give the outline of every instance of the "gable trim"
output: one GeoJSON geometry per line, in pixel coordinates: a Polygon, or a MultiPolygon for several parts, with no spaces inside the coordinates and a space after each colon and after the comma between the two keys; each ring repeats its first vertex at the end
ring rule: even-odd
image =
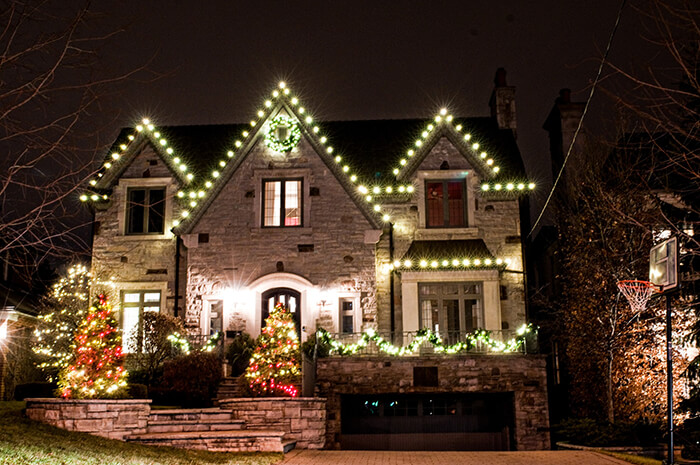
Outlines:
{"type": "Polygon", "coordinates": [[[473,141],[470,133],[463,134],[461,125],[452,125],[453,117],[443,109],[434,119],[434,123],[430,123],[421,135],[422,137],[416,140],[413,148],[407,151],[407,156],[399,161],[400,167],[394,168],[394,174],[399,182],[406,182],[413,176],[420,165],[438,143],[442,137],[446,137],[457,150],[470,164],[479,175],[481,179],[488,180],[493,179],[501,169],[482,147],[479,142],[473,141]]]}
{"type": "Polygon", "coordinates": [[[221,162],[224,169],[212,171],[212,180],[207,181],[206,187],[210,189],[206,194],[206,198],[196,206],[192,212],[183,211],[183,221],[175,226],[174,231],[176,235],[189,234],[249,154],[255,145],[264,135],[262,130],[266,123],[284,111],[296,120],[303,135],[327,167],[334,175],[343,188],[373,228],[382,229],[379,217],[388,222],[390,217],[382,211],[381,204],[371,204],[367,197],[363,196],[355,185],[358,179],[356,175],[350,174],[350,166],[342,164],[342,156],[333,154],[334,150],[328,143],[327,137],[320,135],[320,129],[296,97],[291,96],[291,91],[282,81],[272,93],[272,97],[277,101],[268,100],[264,102],[265,110],[259,110],[257,114],[259,119],[250,121],[251,130],[242,132],[243,140],[234,141],[235,150],[230,150],[227,155],[231,162],[221,162]]]}
{"type": "MultiPolygon", "coordinates": [[[[108,200],[106,192],[112,189],[126,170],[148,144],[165,164],[181,187],[192,182],[194,175],[188,172],[187,166],[180,161],[178,156],[168,144],[166,140],[148,119],[144,119],[141,123],[134,128],[135,132],[128,135],[129,142],[119,146],[119,150],[112,150],[101,167],[89,182],[90,186],[89,191],[100,192],[99,198],[92,196],[92,200],[108,200]]],[[[89,198],[85,195],[80,198],[85,201],[89,198]]]]}

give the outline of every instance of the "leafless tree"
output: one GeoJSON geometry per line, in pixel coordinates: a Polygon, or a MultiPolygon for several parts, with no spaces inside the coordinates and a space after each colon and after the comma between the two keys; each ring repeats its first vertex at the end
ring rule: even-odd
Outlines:
{"type": "MultiPolygon", "coordinates": [[[[681,238],[686,253],[695,256],[700,255],[700,234],[698,234],[700,213],[700,4],[692,0],[644,0],[634,8],[640,20],[642,37],[650,43],[656,55],[640,60],[645,66],[634,69],[611,65],[614,73],[623,78],[619,87],[607,89],[609,95],[618,103],[631,130],[638,134],[633,142],[623,141],[628,147],[645,153],[648,175],[645,180],[660,201],[673,208],[662,210],[669,230],[681,238]]],[[[687,277],[696,280],[697,275],[687,277]]]]}
{"type": "MultiPolygon", "coordinates": [[[[144,71],[143,67],[124,72],[109,68],[102,58],[103,49],[121,30],[112,26],[104,27],[106,16],[95,13],[90,1],[72,2],[45,0],[0,0],[0,256],[5,260],[16,260],[20,266],[32,265],[48,256],[73,254],[77,250],[86,251],[88,247],[79,231],[86,223],[85,215],[79,215],[79,192],[95,167],[94,160],[105,143],[100,139],[108,123],[114,124],[114,114],[107,119],[101,107],[103,100],[115,92],[118,85],[144,71]]],[[[106,133],[112,136],[113,125],[106,133]]]]}

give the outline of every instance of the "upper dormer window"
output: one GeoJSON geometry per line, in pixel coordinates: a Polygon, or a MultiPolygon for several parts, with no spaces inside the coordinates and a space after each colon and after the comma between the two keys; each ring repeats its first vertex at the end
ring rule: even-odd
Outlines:
{"type": "Polygon", "coordinates": [[[263,216],[262,227],[302,227],[302,179],[269,179],[263,181],[263,216]]]}
{"type": "Polygon", "coordinates": [[[445,180],[428,180],[425,185],[426,201],[426,227],[431,228],[467,227],[466,204],[466,191],[464,179],[453,180],[447,179],[445,180]]]}
{"type": "Polygon", "coordinates": [[[131,188],[127,190],[126,234],[136,235],[137,234],[164,234],[165,204],[165,187],[154,187],[152,188],[131,188]]]}

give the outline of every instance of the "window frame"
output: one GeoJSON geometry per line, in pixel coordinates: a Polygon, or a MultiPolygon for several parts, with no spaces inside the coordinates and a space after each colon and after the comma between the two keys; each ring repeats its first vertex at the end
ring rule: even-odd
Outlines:
{"type": "MultiPolygon", "coordinates": [[[[436,281],[420,281],[417,283],[418,299],[418,322],[419,328],[426,328],[424,318],[423,302],[430,300],[437,300],[438,324],[439,332],[447,334],[451,332],[457,332],[461,335],[477,329],[484,329],[485,325],[485,311],[484,304],[485,300],[484,289],[484,282],[475,280],[467,280],[463,281],[450,282],[436,281]],[[458,300],[459,330],[450,330],[447,326],[447,322],[449,317],[443,303],[444,300],[458,300]],[[472,329],[467,328],[465,300],[476,300],[478,303],[478,311],[477,315],[472,315],[472,319],[477,321],[472,329]],[[438,292],[434,294],[422,294],[422,286],[434,286],[439,288],[438,292]],[[479,286],[479,292],[475,293],[469,293],[463,292],[464,286],[475,285],[479,286]],[[457,294],[447,294],[445,290],[446,286],[458,286],[458,290],[457,294]],[[442,326],[444,321],[445,327],[442,326]]],[[[427,328],[434,331],[435,322],[431,320],[431,327],[427,328]]]]}
{"type": "Polygon", "coordinates": [[[435,178],[429,177],[424,180],[424,193],[425,229],[444,229],[469,228],[469,214],[468,216],[469,203],[466,179],[462,177],[440,178],[435,178]],[[432,183],[441,183],[443,191],[442,207],[443,215],[443,225],[429,225],[430,212],[428,191],[429,193],[428,185],[432,183]],[[462,218],[463,224],[459,225],[450,225],[449,193],[448,184],[454,182],[459,183],[461,188],[462,199],[462,218]]]}
{"type": "Polygon", "coordinates": [[[155,288],[145,288],[141,289],[121,289],[120,294],[120,308],[118,316],[118,321],[119,327],[122,333],[122,347],[124,353],[141,353],[143,346],[143,316],[146,311],[145,307],[155,307],[156,301],[148,301],[150,305],[146,305],[145,295],[149,293],[153,294],[157,293],[160,297],[157,301],[158,313],[163,312],[163,290],[155,288]],[[141,334],[141,337],[137,339],[136,344],[132,352],[128,346],[126,338],[131,336],[124,333],[124,319],[127,308],[138,308],[138,321],[136,326],[137,334],[141,334]],[[139,302],[137,303],[124,301],[126,294],[139,294],[139,302]]]}
{"type": "Polygon", "coordinates": [[[125,199],[125,211],[124,234],[128,236],[160,236],[164,235],[166,231],[167,209],[168,205],[167,198],[168,188],[164,185],[145,186],[130,186],[126,188],[125,199]],[[146,206],[144,201],[144,213],[142,223],[144,230],[143,232],[136,232],[130,231],[132,212],[133,211],[131,197],[132,192],[143,190],[148,198],[148,205],[146,206]],[[162,191],[163,195],[161,202],[163,207],[161,225],[161,231],[148,232],[149,220],[153,206],[150,202],[150,191],[162,191]]]}
{"type": "Polygon", "coordinates": [[[270,178],[266,177],[261,179],[261,192],[260,215],[260,222],[261,228],[270,229],[295,228],[302,228],[305,226],[304,217],[304,176],[298,176],[288,177],[280,176],[270,178]],[[265,225],[265,219],[266,183],[280,182],[280,210],[279,225],[265,225]],[[298,197],[299,201],[298,209],[299,213],[299,224],[295,225],[285,225],[285,205],[286,183],[290,181],[299,181],[299,193],[298,197]]]}

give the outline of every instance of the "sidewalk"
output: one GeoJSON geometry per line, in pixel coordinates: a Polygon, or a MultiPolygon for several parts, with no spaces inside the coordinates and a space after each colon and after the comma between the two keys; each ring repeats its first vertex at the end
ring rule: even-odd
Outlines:
{"type": "Polygon", "coordinates": [[[295,450],[285,455],[284,460],[277,465],[611,465],[630,465],[620,460],[590,451],[537,451],[515,452],[451,452],[399,451],[331,451],[295,450]]]}

